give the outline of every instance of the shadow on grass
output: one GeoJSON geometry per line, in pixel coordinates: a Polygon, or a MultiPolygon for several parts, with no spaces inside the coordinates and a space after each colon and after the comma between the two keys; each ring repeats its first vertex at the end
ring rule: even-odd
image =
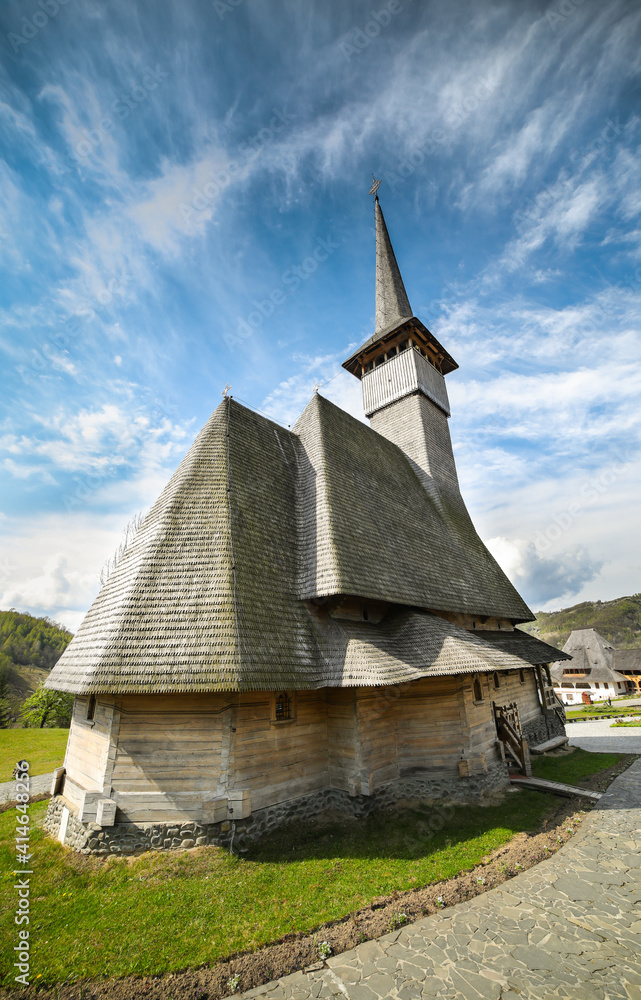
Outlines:
{"type": "Polygon", "coordinates": [[[309,860],[346,858],[367,860],[394,859],[401,861],[425,859],[426,854],[437,854],[442,851],[468,853],[472,844],[478,849],[478,840],[508,839],[516,833],[535,831],[556,804],[534,792],[508,792],[502,802],[485,806],[455,806],[442,803],[432,806],[404,807],[382,810],[360,819],[320,817],[289,825],[267,836],[243,852],[245,859],[259,863],[299,862],[309,860]]]}
{"type": "Polygon", "coordinates": [[[532,760],[532,769],[534,777],[575,785],[605,770],[618,764],[627,755],[614,753],[596,753],[578,748],[574,748],[571,753],[557,757],[539,757],[532,760]]]}

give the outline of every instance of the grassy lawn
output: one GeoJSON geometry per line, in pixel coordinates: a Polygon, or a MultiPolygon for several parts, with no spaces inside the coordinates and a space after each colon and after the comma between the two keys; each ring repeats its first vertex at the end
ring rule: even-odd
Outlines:
{"type": "Polygon", "coordinates": [[[69,729],[22,729],[0,730],[0,782],[11,781],[13,769],[18,760],[25,759],[30,763],[30,775],[46,774],[63,763],[69,729]]]}
{"type": "Polygon", "coordinates": [[[633,721],[617,722],[613,724],[611,728],[633,727],[637,727],[641,726],[641,719],[637,719],[639,720],[633,721]]]}
{"type": "MultiPolygon", "coordinates": [[[[293,931],[310,932],[316,926],[369,905],[373,898],[447,879],[472,866],[521,831],[533,831],[559,805],[555,799],[525,790],[510,795],[499,805],[456,808],[441,829],[433,833],[436,806],[382,812],[360,821],[346,820],[327,825],[296,825],[271,835],[240,856],[231,856],[221,847],[102,860],[73,853],[47,837],[40,827],[47,803],[32,804],[31,915],[32,973],[34,981],[50,985],[67,979],[161,973],[212,964],[241,950],[254,950],[293,931]]],[[[535,760],[532,767],[537,775],[571,783],[618,763],[622,754],[591,754],[578,749],[568,756],[535,760]]],[[[0,884],[0,968],[11,971],[15,928],[13,921],[16,899],[13,876],[7,873],[0,884]]],[[[5,874],[15,868],[13,848],[15,809],[0,814],[0,861],[5,874]]],[[[13,972],[5,971],[0,983],[10,986],[13,972]]]]}
{"type": "Polygon", "coordinates": [[[566,709],[566,714],[567,718],[598,718],[602,716],[639,714],[639,706],[626,706],[622,704],[613,703],[611,707],[606,705],[604,706],[599,705],[585,706],[581,709],[573,710],[566,709]]]}
{"type": "Polygon", "coordinates": [[[621,760],[624,755],[612,753],[593,753],[577,748],[571,753],[566,756],[554,757],[532,757],[532,772],[535,777],[570,784],[575,784],[615,765],[621,760]]]}
{"type": "MultiPolygon", "coordinates": [[[[231,856],[222,848],[204,848],[189,852],[150,853],[134,858],[111,858],[105,861],[72,853],[47,837],[39,827],[32,834],[32,973],[35,981],[51,984],[69,977],[94,977],[157,973],[212,963],[239,950],[257,948],[294,930],[308,932],[320,923],[340,917],[369,904],[374,897],[443,880],[478,863],[483,856],[510,840],[518,832],[534,829],[556,804],[536,792],[523,791],[508,796],[500,806],[459,808],[439,832],[430,834],[429,824],[435,814],[434,808],[382,813],[360,821],[344,821],[330,826],[286,829],[264,840],[242,856],[231,856]]],[[[11,970],[13,959],[15,894],[12,875],[6,875],[0,890],[0,930],[2,969],[11,970]]],[[[11,845],[15,814],[12,809],[0,815],[0,855],[5,873],[14,867],[11,845]]],[[[42,820],[47,803],[31,805],[31,818],[42,820]]],[[[11,973],[5,972],[3,984],[9,985],[11,973]]]]}

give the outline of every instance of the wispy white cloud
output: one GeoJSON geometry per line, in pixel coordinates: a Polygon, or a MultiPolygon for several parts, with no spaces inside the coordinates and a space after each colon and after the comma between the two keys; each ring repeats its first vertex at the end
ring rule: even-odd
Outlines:
{"type": "Polygon", "coordinates": [[[314,394],[317,385],[322,395],[359,419],[364,421],[361,386],[360,382],[342,368],[341,363],[349,355],[347,351],[333,355],[312,357],[299,357],[292,359],[297,370],[291,376],[277,386],[263,401],[260,407],[261,411],[281,423],[290,426],[294,424],[314,394]]]}
{"type": "Polygon", "coordinates": [[[87,505],[110,505],[119,509],[128,504],[149,504],[154,498],[153,489],[160,490],[187,447],[193,433],[189,422],[174,423],[168,416],[113,403],[73,413],[62,410],[55,414],[36,418],[36,429],[18,439],[17,435],[5,434],[0,441],[0,456],[4,450],[3,466],[10,475],[19,481],[34,477],[64,491],[59,503],[72,512],[87,505]]]}

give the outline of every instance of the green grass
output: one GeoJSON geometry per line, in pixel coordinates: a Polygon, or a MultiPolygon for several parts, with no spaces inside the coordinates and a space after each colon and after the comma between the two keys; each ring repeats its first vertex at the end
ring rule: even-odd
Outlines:
{"type": "Polygon", "coordinates": [[[619,722],[613,723],[612,728],[637,727],[641,726],[641,719],[636,721],[631,721],[619,722]]]}
{"type": "Polygon", "coordinates": [[[28,761],[31,775],[46,774],[63,763],[69,729],[22,729],[0,730],[0,782],[10,781],[16,761],[24,759],[28,761]]]}
{"type": "Polygon", "coordinates": [[[620,715],[639,714],[639,706],[626,706],[614,703],[611,707],[607,705],[603,706],[594,705],[575,710],[566,710],[566,714],[567,718],[598,718],[602,716],[615,715],[620,715]]]}
{"type": "MultiPolygon", "coordinates": [[[[439,810],[428,808],[381,813],[364,820],[287,828],[253,846],[247,854],[232,857],[224,849],[208,848],[190,852],[149,853],[135,858],[111,858],[106,861],[75,854],[48,838],[38,826],[32,833],[32,972],[34,981],[51,984],[68,978],[154,974],[212,963],[239,950],[254,950],[293,931],[309,932],[320,923],[337,918],[370,904],[374,897],[421,886],[454,876],[521,832],[535,829],[557,804],[536,792],[520,791],[496,806],[457,808],[440,831],[430,834],[430,825],[439,810]]],[[[2,969],[11,970],[16,931],[13,921],[16,898],[12,875],[5,875],[0,886],[0,932],[2,969]]],[[[15,867],[12,849],[14,810],[0,814],[0,858],[4,873],[15,867]]],[[[31,805],[32,818],[42,820],[46,802],[31,805]]],[[[6,971],[2,983],[10,985],[11,973],[6,971]]]]}
{"type": "Polygon", "coordinates": [[[532,772],[535,777],[570,784],[575,784],[615,765],[622,759],[624,755],[611,753],[593,753],[577,748],[571,753],[565,756],[553,757],[532,757],[532,772]]]}

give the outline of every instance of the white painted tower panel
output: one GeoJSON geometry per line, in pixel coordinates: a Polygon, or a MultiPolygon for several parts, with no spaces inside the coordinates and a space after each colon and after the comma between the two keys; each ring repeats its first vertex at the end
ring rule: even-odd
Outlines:
{"type": "Polygon", "coordinates": [[[366,373],[362,378],[363,399],[365,414],[368,418],[377,411],[407,395],[420,391],[426,396],[448,416],[450,415],[449,401],[444,377],[414,348],[409,348],[366,373]]]}

